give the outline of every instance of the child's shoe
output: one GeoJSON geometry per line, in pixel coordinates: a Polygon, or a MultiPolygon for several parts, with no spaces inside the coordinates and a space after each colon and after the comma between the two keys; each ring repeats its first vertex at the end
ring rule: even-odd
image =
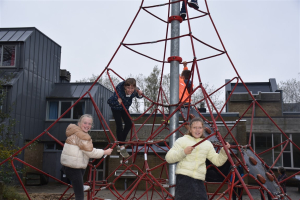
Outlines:
{"type": "Polygon", "coordinates": [[[186,16],[186,10],[182,8],[180,12],[180,15],[183,20],[185,20],[186,16]]]}
{"type": "Polygon", "coordinates": [[[118,144],[117,148],[117,152],[120,152],[120,146],[118,144]]]}
{"type": "Polygon", "coordinates": [[[120,150],[120,155],[124,158],[128,158],[130,156],[127,151],[125,147],[121,147],[120,150]]]}
{"type": "Polygon", "coordinates": [[[191,7],[195,9],[198,9],[199,7],[197,1],[198,0],[191,0],[191,2],[188,2],[189,7],[191,7]]]}
{"type": "Polygon", "coordinates": [[[84,185],[83,186],[84,193],[85,192],[90,190],[90,186],[84,185]]]}

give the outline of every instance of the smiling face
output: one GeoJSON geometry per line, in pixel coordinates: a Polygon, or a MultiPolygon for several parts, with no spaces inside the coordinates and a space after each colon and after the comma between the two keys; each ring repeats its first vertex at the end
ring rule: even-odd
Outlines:
{"type": "Polygon", "coordinates": [[[135,88],[133,85],[129,85],[131,86],[125,86],[125,93],[126,95],[130,95],[134,92],[135,88]]]}
{"type": "Polygon", "coordinates": [[[190,129],[190,131],[192,136],[197,139],[202,137],[203,133],[203,123],[200,121],[195,121],[191,124],[190,129]]]}
{"type": "Polygon", "coordinates": [[[92,128],[93,123],[93,119],[88,117],[83,117],[78,123],[78,125],[82,130],[83,131],[86,133],[92,128]]]}

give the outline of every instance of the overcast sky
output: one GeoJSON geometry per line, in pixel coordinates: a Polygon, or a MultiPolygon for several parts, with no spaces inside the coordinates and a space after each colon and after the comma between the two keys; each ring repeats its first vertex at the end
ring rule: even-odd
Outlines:
{"type": "MultiPolygon", "coordinates": [[[[42,0],[34,1],[22,0],[18,1],[10,0],[0,0],[0,27],[35,27],[57,43],[62,47],[61,62],[61,69],[66,69],[71,72],[71,82],[89,77],[93,74],[99,75],[107,65],[117,49],[139,8],[141,1],[112,0],[108,1],[101,0],[87,1],[49,1],[42,0]]],[[[245,82],[266,82],[271,78],[276,78],[277,82],[293,78],[299,79],[300,66],[299,62],[300,46],[299,38],[300,10],[299,0],[270,0],[266,1],[258,0],[247,1],[243,0],[222,1],[208,0],[209,9],[213,20],[225,47],[237,71],[245,82]]],[[[136,54],[122,46],[109,66],[123,77],[133,74],[149,75],[155,65],[161,68],[162,64],[136,54]]],[[[144,11],[141,11],[126,38],[124,43],[134,43],[159,40],[165,38],[166,32],[166,24],[153,17],[144,11]]],[[[198,63],[202,81],[218,87],[225,83],[225,79],[230,79],[236,76],[234,70],[225,54],[217,58],[211,59],[198,63]]],[[[204,17],[191,21],[191,28],[194,36],[207,43],[221,49],[221,44],[208,17],[204,17]]],[[[159,60],[163,60],[163,43],[149,45],[135,46],[133,48],[159,60]]],[[[193,57],[189,38],[182,38],[180,46],[180,55],[187,61],[191,61],[193,57]]],[[[215,54],[216,52],[194,41],[197,59],[215,54]]],[[[167,6],[149,9],[163,19],[167,19],[167,6]]],[[[146,0],[144,5],[152,5],[161,4],[168,1],[146,0]]],[[[181,26],[181,34],[188,34],[187,23],[183,22],[181,26]]],[[[198,12],[189,8],[189,14],[194,17],[198,12]]],[[[203,3],[199,0],[200,10],[207,11],[203,3]]],[[[170,49],[166,50],[166,60],[170,55],[170,49]]],[[[167,63],[164,73],[169,73],[169,67],[167,63]]]]}

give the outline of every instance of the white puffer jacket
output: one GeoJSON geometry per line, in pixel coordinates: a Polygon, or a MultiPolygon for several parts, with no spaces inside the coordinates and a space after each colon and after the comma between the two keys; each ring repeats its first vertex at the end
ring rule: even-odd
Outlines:
{"type": "Polygon", "coordinates": [[[174,163],[178,162],[176,168],[176,174],[180,174],[185,175],[191,177],[195,179],[205,180],[206,170],[206,163],[205,165],[206,158],[210,160],[213,164],[217,166],[221,166],[225,163],[228,158],[223,147],[218,155],[215,150],[211,142],[207,140],[196,146],[192,153],[187,155],[184,153],[184,149],[189,146],[192,146],[204,139],[200,138],[197,139],[189,135],[186,135],[178,139],[177,139],[172,148],[167,153],[165,158],[168,163],[174,163]]]}
{"type": "Polygon", "coordinates": [[[87,166],[90,158],[101,158],[104,154],[104,150],[100,149],[93,148],[93,144],[90,135],[84,132],[83,132],[81,128],[74,124],[70,124],[67,128],[66,130],[66,134],[67,138],[61,155],[61,164],[68,167],[72,168],[81,169],[85,169],[87,166]]]}

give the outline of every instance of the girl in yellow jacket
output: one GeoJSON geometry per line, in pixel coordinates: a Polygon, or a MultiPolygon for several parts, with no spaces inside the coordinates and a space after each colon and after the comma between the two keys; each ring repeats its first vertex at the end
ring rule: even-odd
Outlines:
{"type": "Polygon", "coordinates": [[[66,134],[67,138],[62,152],[61,159],[61,163],[63,166],[64,172],[69,180],[71,181],[75,195],[75,200],[84,200],[84,195],[83,176],[86,168],[88,164],[90,158],[100,158],[104,155],[110,155],[112,151],[110,148],[106,150],[93,148],[92,140],[88,132],[92,127],[93,123],[93,119],[91,115],[87,114],[81,116],[78,122],[78,126],[74,124],[69,125],[66,130],[66,134]]]}
{"type": "MultiPolygon", "coordinates": [[[[214,165],[218,166],[222,166],[226,161],[228,157],[227,156],[224,149],[222,147],[219,153],[216,152],[211,142],[207,140],[194,147],[192,146],[204,139],[203,138],[204,124],[201,118],[193,118],[190,123],[190,129],[188,133],[184,136],[177,139],[173,146],[166,155],[166,161],[169,163],[177,163],[176,172],[175,200],[206,200],[208,199],[203,181],[205,180],[206,170],[206,163],[205,165],[206,158],[211,161],[214,165]]],[[[226,147],[230,149],[230,144],[226,142],[226,147]]]]}

